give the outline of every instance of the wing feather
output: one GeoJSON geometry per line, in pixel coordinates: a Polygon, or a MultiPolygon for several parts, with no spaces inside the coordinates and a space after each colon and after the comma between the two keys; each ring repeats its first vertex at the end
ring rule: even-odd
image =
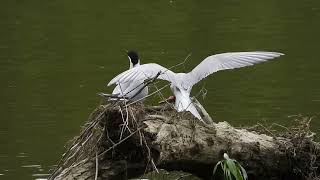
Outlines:
{"type": "Polygon", "coordinates": [[[194,85],[195,84],[204,78],[211,74],[221,70],[240,68],[242,67],[249,66],[269,60],[280,56],[285,54],[275,52],[271,52],[257,51],[255,52],[234,52],[218,54],[210,56],[206,58],[197,66],[190,72],[187,74],[190,81],[190,84],[194,85]]]}
{"type": "Polygon", "coordinates": [[[160,65],[153,63],[149,63],[151,64],[144,64],[134,68],[128,70],[121,73],[111,80],[108,84],[108,86],[115,84],[122,83],[124,83],[132,81],[143,81],[147,79],[155,77],[160,71],[161,73],[158,77],[158,79],[166,80],[172,82],[174,81],[175,75],[172,71],[160,65]]]}

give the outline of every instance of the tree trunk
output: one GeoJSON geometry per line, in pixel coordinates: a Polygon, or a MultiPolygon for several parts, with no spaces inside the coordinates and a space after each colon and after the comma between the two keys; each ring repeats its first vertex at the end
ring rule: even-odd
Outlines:
{"type": "Polygon", "coordinates": [[[96,179],[122,179],[136,177],[152,170],[157,171],[158,167],[168,170],[181,170],[190,172],[204,179],[210,179],[214,165],[220,160],[225,152],[232,158],[240,162],[247,172],[250,179],[310,179],[316,177],[320,171],[316,168],[319,164],[319,144],[312,141],[313,134],[309,130],[308,122],[304,121],[300,125],[286,130],[286,133],[276,135],[270,130],[262,126],[259,131],[270,134],[272,136],[245,129],[237,129],[225,122],[205,124],[196,119],[189,113],[177,113],[168,106],[148,107],[141,104],[127,107],[120,102],[100,106],[90,115],[89,120],[79,136],[74,139],[55,170],[49,179],[96,179]]]}

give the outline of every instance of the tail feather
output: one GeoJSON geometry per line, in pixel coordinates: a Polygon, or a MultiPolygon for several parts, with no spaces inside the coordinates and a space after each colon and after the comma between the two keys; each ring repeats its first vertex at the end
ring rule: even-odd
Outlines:
{"type": "Polygon", "coordinates": [[[190,112],[197,118],[201,121],[203,121],[201,116],[196,108],[193,103],[191,103],[186,110],[190,112]]]}

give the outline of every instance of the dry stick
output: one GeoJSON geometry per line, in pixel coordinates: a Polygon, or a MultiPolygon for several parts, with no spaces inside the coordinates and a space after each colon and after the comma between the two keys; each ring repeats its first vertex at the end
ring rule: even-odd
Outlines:
{"type": "MultiPolygon", "coordinates": [[[[82,146],[86,144],[93,134],[91,133],[87,139],[85,139],[85,141],[81,144],[82,145],[78,147],[76,151],[77,152],[74,152],[72,156],[71,156],[65,161],[67,162],[73,158],[76,156],[74,155],[76,155],[82,150],[83,153],[83,149],[80,148],[84,147],[82,146]]],[[[74,162],[70,165],[73,165],[77,160],[81,158],[81,155],[77,157],[78,158],[75,158],[74,162]]]]}
{"type": "MultiPolygon", "coordinates": [[[[102,138],[103,134],[102,132],[98,139],[96,143],[93,147],[92,149],[94,149],[98,146],[98,144],[102,138]]],[[[95,150],[96,152],[97,150],[97,149],[95,150]]],[[[94,150],[90,151],[92,152],[94,150]]],[[[99,150],[99,147],[98,149],[99,150]]]]}
{"type": "MultiPolygon", "coordinates": [[[[87,127],[82,132],[74,142],[77,144],[79,144],[75,142],[77,142],[81,139],[83,138],[80,138],[84,135],[87,130],[93,127],[97,124],[99,118],[101,118],[101,117],[104,113],[104,111],[98,115],[93,122],[94,123],[92,123],[87,127]]],[[[56,169],[53,171],[52,176],[48,179],[51,179],[51,177],[55,177],[54,176],[63,162],[64,162],[65,159],[66,161],[67,154],[68,156],[71,150],[72,148],[73,150],[74,146],[71,146],[66,152],[61,159],[58,164],[56,169]]]]}
{"type": "Polygon", "coordinates": [[[144,84],[142,88],[139,89],[137,93],[132,96],[131,99],[132,99],[138,95],[140,93],[141,93],[142,90],[150,84],[154,82],[158,77],[161,73],[162,75],[162,73],[160,70],[156,75],[155,77],[154,77],[146,83],[144,84]]]}
{"type": "Polygon", "coordinates": [[[124,105],[125,103],[126,115],[126,119],[125,124],[129,132],[131,133],[131,132],[128,126],[129,122],[129,115],[127,103],[125,100],[124,105]]]}
{"type": "MultiPolygon", "coordinates": [[[[180,63],[173,66],[172,66],[163,72],[159,72],[160,74],[164,74],[165,72],[174,68],[181,65],[185,64],[185,63],[189,57],[190,57],[192,53],[189,53],[184,60],[180,63]]],[[[142,82],[142,83],[138,85],[134,88],[125,94],[126,95],[136,89],[142,84],[145,82],[142,82]]],[[[140,88],[139,92],[134,95],[134,97],[142,91],[146,86],[142,86],[144,87],[140,88]]],[[[152,79],[154,79],[158,78],[156,77],[154,78],[152,79]]],[[[131,100],[133,98],[132,96],[131,100]]],[[[159,76],[158,74],[157,76],[159,76]]]]}
{"type": "Polygon", "coordinates": [[[146,147],[148,151],[148,158],[152,165],[154,169],[154,171],[155,169],[158,174],[159,172],[155,164],[151,155],[151,151],[148,145],[144,136],[145,135],[142,136],[146,147]]]}
{"type": "Polygon", "coordinates": [[[137,130],[133,132],[123,139],[115,144],[111,147],[106,150],[100,154],[99,153],[98,158],[102,156],[112,149],[119,145],[123,142],[129,138],[137,132],[146,127],[144,126],[137,129],[137,130]]]}
{"type": "MultiPolygon", "coordinates": [[[[139,90],[131,99],[138,95],[146,86],[155,81],[155,80],[160,74],[164,74],[165,72],[174,68],[181,65],[185,64],[185,63],[191,55],[193,53],[189,53],[185,59],[180,63],[173,66],[172,66],[163,72],[160,71],[156,76],[145,84],[143,83],[145,82],[143,82],[128,92],[124,95],[123,96],[123,98],[127,99],[129,98],[124,97],[126,95],[136,89],[142,84],[143,84],[145,85],[141,88],[139,90]]],[[[128,106],[136,103],[137,102],[138,102],[148,97],[149,97],[155,93],[152,93],[152,94],[139,99],[131,103],[130,102],[128,106]]],[[[161,88],[159,89],[161,90],[165,87],[161,88]]],[[[119,98],[119,99],[121,98],[117,97],[115,98],[119,98]]],[[[120,86],[120,83],[119,84],[120,86]]]]}
{"type": "Polygon", "coordinates": [[[291,131],[286,127],[277,123],[272,123],[272,125],[275,125],[285,129],[289,132],[291,131]]]}
{"type": "MultiPolygon", "coordinates": [[[[200,94],[202,91],[202,89],[205,89],[203,88],[194,96],[192,97],[196,99],[200,94]]],[[[194,104],[193,99],[189,104],[186,109],[192,104],[194,104]]]]}
{"type": "Polygon", "coordinates": [[[167,69],[170,70],[174,68],[185,64],[188,59],[191,55],[193,53],[189,53],[184,60],[180,63],[170,67],[170,68],[167,69]]]}
{"type": "MultiPolygon", "coordinates": [[[[173,66],[172,66],[163,72],[159,71],[157,75],[145,84],[144,85],[142,88],[140,88],[138,92],[132,97],[131,98],[131,99],[137,96],[145,87],[151,83],[153,83],[158,76],[165,73],[165,72],[174,68],[181,65],[185,64],[185,63],[187,60],[191,55],[191,53],[189,53],[185,59],[184,58],[183,62],[180,63],[173,66]]],[[[142,84],[144,83],[142,83],[140,84],[133,89],[127,93],[125,94],[127,94],[131,92],[137,88],[142,84]]]]}
{"type": "MultiPolygon", "coordinates": [[[[89,132],[88,130],[93,128],[97,125],[99,121],[98,120],[104,112],[100,114],[99,115],[99,116],[86,128],[76,141],[81,141],[78,143],[76,143],[77,149],[72,155],[68,158],[67,159],[63,158],[65,161],[65,163],[64,164],[68,162],[74,157],[75,157],[76,153],[77,155],[81,149],[82,146],[86,144],[89,139],[90,139],[93,134],[91,133],[88,138],[87,134],[89,134],[84,132],[89,132]],[[81,136],[83,136],[87,138],[83,141],[83,137],[81,139],[81,136]],[[79,143],[81,143],[80,147],[79,144],[79,143]]],[[[75,163],[77,159],[75,159],[73,163],[70,165],[73,165],[75,163]]]]}
{"type": "Polygon", "coordinates": [[[109,137],[109,133],[107,128],[105,128],[106,133],[106,137],[108,141],[109,140],[113,145],[115,144],[111,138],[109,137]]]}
{"type": "Polygon", "coordinates": [[[149,163],[150,161],[151,163],[151,164],[154,170],[155,170],[158,174],[159,172],[155,164],[151,155],[151,151],[148,145],[144,136],[144,134],[142,134],[142,138],[145,145],[147,149],[148,153],[148,160],[145,171],[144,170],[144,174],[146,173],[149,163]]]}
{"type": "Polygon", "coordinates": [[[131,133],[131,131],[129,127],[128,126],[128,122],[127,124],[128,120],[128,113],[127,108],[126,106],[126,111],[127,115],[126,116],[126,120],[124,120],[124,117],[121,107],[119,106],[122,119],[123,123],[121,130],[120,136],[119,139],[120,141],[122,139],[122,135],[124,131],[125,127],[127,128],[130,133],[131,133]]]}
{"type": "Polygon", "coordinates": [[[153,158],[151,158],[151,163],[153,167],[156,171],[158,174],[159,172],[153,160],[153,158]]]}
{"type": "MultiPolygon", "coordinates": [[[[126,110],[126,119],[125,124],[127,128],[130,133],[131,133],[131,132],[128,126],[126,125],[130,124],[128,123],[129,115],[128,110],[127,103],[125,100],[124,102],[126,110]]],[[[119,83],[120,89],[121,87],[119,83]]],[[[121,91],[122,91],[122,90],[121,89],[121,91]]],[[[141,89],[141,91],[142,91],[142,90],[141,89]]],[[[123,92],[122,93],[123,95],[123,92]]]]}
{"type": "Polygon", "coordinates": [[[263,129],[269,133],[270,133],[270,134],[274,139],[278,139],[271,131],[260,123],[257,123],[257,125],[258,125],[263,128],[263,129]]]}
{"type": "Polygon", "coordinates": [[[145,87],[151,83],[153,83],[158,76],[165,73],[165,72],[174,68],[181,65],[185,64],[185,63],[187,60],[191,55],[191,53],[189,53],[185,59],[184,58],[183,62],[180,63],[173,66],[172,66],[163,72],[159,71],[156,76],[149,81],[131,98],[133,98],[139,94],[145,87]]]}
{"type": "Polygon", "coordinates": [[[97,150],[96,152],[96,167],[95,176],[95,180],[97,180],[98,176],[98,161],[97,150]]]}
{"type": "Polygon", "coordinates": [[[157,114],[153,115],[148,115],[146,116],[154,119],[160,119],[166,122],[170,121],[169,120],[166,116],[160,115],[155,115],[157,114]]]}
{"type": "Polygon", "coordinates": [[[129,98],[128,97],[120,96],[113,94],[108,94],[100,92],[101,93],[97,93],[97,95],[108,98],[114,98],[119,100],[123,99],[128,100],[129,98]]]}
{"type": "MultiPolygon", "coordinates": [[[[189,53],[185,59],[184,58],[183,62],[180,63],[173,66],[172,66],[163,72],[159,71],[157,75],[145,84],[133,97],[134,97],[142,91],[146,86],[155,81],[155,80],[159,75],[163,74],[167,71],[172,69],[178,66],[185,64],[185,63],[191,55],[193,53],[189,53]]],[[[145,97],[138,100],[139,101],[145,98],[145,97]]],[[[130,105],[135,103],[136,101],[132,103],[130,103],[130,105]]],[[[164,88],[159,89],[161,90],[164,88]]],[[[150,96],[145,96],[148,97],[150,96]]],[[[158,90],[157,92],[159,92],[158,90]]]]}
{"type": "MultiPolygon", "coordinates": [[[[122,139],[122,135],[124,131],[124,129],[126,126],[130,133],[132,132],[130,130],[129,127],[127,127],[128,117],[128,112],[126,104],[126,101],[124,101],[126,110],[126,121],[124,120],[122,110],[120,106],[119,105],[121,114],[122,115],[123,127],[122,127],[119,139],[120,140],[122,139]]],[[[119,84],[118,84],[122,95],[124,96],[126,95],[123,95],[123,91],[122,90],[120,82],[119,84]]]]}
{"type": "Polygon", "coordinates": [[[174,106],[170,103],[168,102],[166,98],[164,98],[163,94],[161,92],[155,84],[154,83],[154,87],[155,87],[157,91],[156,92],[158,93],[159,97],[163,99],[163,101],[167,103],[168,105],[169,103],[169,105],[173,110],[174,108],[174,106]]]}
{"type": "MultiPolygon", "coordinates": [[[[62,173],[58,176],[61,176],[61,174],[66,174],[70,171],[75,167],[87,161],[87,159],[83,159],[83,160],[75,164],[73,164],[70,166],[71,167],[61,172],[62,173]]],[[[54,177],[53,174],[49,177],[49,180],[50,180],[54,177]]]]}
{"type": "MultiPolygon", "coordinates": [[[[152,79],[156,79],[160,74],[164,74],[165,72],[174,68],[185,64],[188,59],[191,55],[193,53],[189,53],[182,62],[173,66],[172,66],[163,72],[158,72],[158,74],[152,79]]],[[[145,84],[144,83],[143,81],[142,83],[138,85],[134,88],[130,90],[130,91],[123,95],[124,100],[125,99],[129,99],[126,97],[124,97],[126,95],[138,88],[141,84],[145,84]]],[[[151,84],[149,83],[146,84],[141,88],[140,89],[131,99],[138,95],[148,84],[151,84]]],[[[121,99],[120,98],[119,96],[118,96],[110,95],[111,98],[112,97],[121,99]]],[[[103,95],[104,93],[100,93],[97,95],[103,95]]],[[[107,96],[105,97],[109,97],[109,95],[108,94],[104,94],[107,96]]],[[[118,84],[120,87],[121,90],[120,82],[119,84],[118,84]]],[[[151,80],[152,82],[155,80],[151,80]]]]}
{"type": "MultiPolygon", "coordinates": [[[[133,109],[130,109],[131,115],[135,123],[136,127],[138,127],[138,123],[137,122],[134,114],[132,110],[133,109]]],[[[140,142],[139,140],[141,146],[142,146],[142,142],[141,131],[139,131],[139,138],[140,142]]],[[[132,124],[133,124],[133,123],[132,122],[132,124]]]]}
{"type": "MultiPolygon", "coordinates": [[[[157,91],[154,92],[148,95],[133,102],[127,104],[127,106],[129,106],[138,102],[144,99],[146,99],[146,98],[151,96],[159,92],[157,91]]],[[[166,85],[160,88],[159,91],[163,90],[165,88],[171,84],[166,84],[166,85]]]]}
{"type": "Polygon", "coordinates": [[[175,179],[176,180],[184,179],[185,177],[192,176],[192,174],[184,174],[186,175],[181,175],[181,176],[175,179]]]}
{"type": "MultiPolygon", "coordinates": [[[[125,100],[124,105],[125,103],[126,115],[126,120],[124,122],[124,126],[127,127],[127,128],[130,134],[131,132],[131,131],[129,127],[128,128],[129,120],[129,114],[127,104],[125,100]]],[[[119,140],[121,140],[122,136],[122,132],[120,138],[119,140]]]]}
{"type": "MultiPolygon", "coordinates": [[[[197,99],[196,99],[202,92],[203,94],[203,89],[206,91],[204,92],[205,94],[207,90],[203,87],[202,88],[195,96],[192,97],[194,98],[188,105],[186,109],[192,104],[198,106],[200,108],[197,104],[197,103],[202,106],[197,99]]],[[[200,119],[201,122],[207,123],[209,122],[206,122],[202,119],[200,119]]],[[[210,123],[211,123],[214,121],[210,120],[209,119],[210,123]]],[[[208,113],[208,115],[211,120],[211,118],[208,113]]],[[[204,111],[205,109],[203,107],[202,107],[203,109],[204,111]]],[[[200,113],[205,114],[203,112],[200,113]]]]}
{"type": "MultiPolygon", "coordinates": [[[[123,124],[124,124],[125,124],[124,120],[124,116],[121,108],[119,105],[120,113],[121,113],[121,117],[123,124]]],[[[121,129],[120,135],[120,139],[121,141],[123,130],[124,132],[124,126],[125,125],[123,125],[121,129]]]]}

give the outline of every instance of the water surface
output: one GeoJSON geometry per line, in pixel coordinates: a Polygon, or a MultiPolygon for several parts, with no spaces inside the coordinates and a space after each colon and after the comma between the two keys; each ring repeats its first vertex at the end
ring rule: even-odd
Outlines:
{"type": "MultiPolygon", "coordinates": [[[[143,63],[156,62],[168,67],[180,63],[189,53],[193,53],[184,68],[179,69],[189,71],[208,55],[230,51],[242,51],[265,50],[282,52],[287,55],[276,61],[268,62],[252,67],[229,71],[220,72],[201,82],[193,91],[194,95],[203,86],[209,91],[202,103],[214,118],[219,121],[227,121],[236,126],[253,124],[264,121],[290,125],[292,121],[289,115],[302,114],[308,116],[316,116],[313,122],[313,129],[319,133],[320,84],[319,63],[320,1],[310,0],[291,1],[287,0],[280,1],[272,0],[262,2],[251,0],[245,2],[232,0],[218,2],[212,1],[134,1],[67,1],[57,0],[48,2],[42,1],[4,0],[0,7],[0,111],[1,115],[0,138],[0,179],[34,179],[44,177],[61,156],[64,144],[78,132],[88,115],[100,101],[95,94],[100,91],[111,92],[112,88],[106,87],[106,83],[116,74],[128,68],[128,61],[125,53],[125,49],[134,49],[139,52],[143,63]]],[[[164,93],[170,95],[168,88],[164,93]]],[[[157,96],[152,101],[158,101],[157,96]]]]}

